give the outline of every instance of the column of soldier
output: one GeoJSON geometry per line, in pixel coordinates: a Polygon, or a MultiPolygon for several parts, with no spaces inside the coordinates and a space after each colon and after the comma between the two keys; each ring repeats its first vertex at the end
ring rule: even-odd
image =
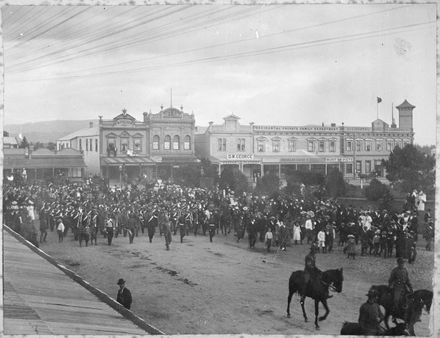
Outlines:
{"type": "MultiPolygon", "coordinates": [[[[361,255],[374,255],[388,257],[394,255],[415,260],[415,244],[417,240],[418,220],[416,212],[410,210],[399,214],[386,211],[359,210],[352,207],[345,207],[333,200],[322,200],[306,201],[296,197],[280,195],[273,197],[250,194],[234,195],[230,190],[190,188],[173,185],[167,185],[160,189],[139,190],[134,186],[129,189],[119,189],[109,190],[88,180],[88,184],[8,185],[4,185],[4,197],[5,223],[37,245],[46,241],[48,231],[57,230],[59,242],[70,231],[81,246],[88,246],[89,242],[96,245],[99,234],[107,238],[107,243],[111,245],[113,237],[125,236],[131,244],[138,235],[147,231],[150,243],[158,229],[160,236],[169,233],[179,235],[181,243],[190,233],[195,236],[208,234],[211,242],[214,236],[220,233],[227,236],[232,232],[238,242],[247,235],[250,248],[254,248],[257,242],[264,242],[268,231],[273,232],[274,244],[282,251],[291,243],[298,244],[311,243],[322,253],[332,252],[336,233],[339,238],[338,244],[353,258],[359,245],[361,255]],[[39,216],[39,228],[37,231],[36,212],[39,216]]],[[[426,250],[430,250],[434,231],[429,209],[424,218],[426,224],[424,236],[427,242],[426,250]]]]}

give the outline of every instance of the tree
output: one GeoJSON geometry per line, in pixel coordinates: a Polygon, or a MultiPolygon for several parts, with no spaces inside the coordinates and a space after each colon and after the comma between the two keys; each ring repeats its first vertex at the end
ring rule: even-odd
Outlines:
{"type": "Polygon", "coordinates": [[[277,175],[271,174],[267,174],[262,177],[258,179],[257,184],[255,190],[258,194],[259,193],[266,195],[271,195],[279,191],[280,181],[279,177],[277,175]]]}
{"type": "Polygon", "coordinates": [[[41,148],[44,148],[44,144],[41,142],[38,141],[33,145],[33,149],[34,151],[41,148]]]}
{"type": "Polygon", "coordinates": [[[330,197],[335,198],[340,196],[344,196],[346,192],[346,183],[344,179],[343,175],[338,169],[334,168],[329,171],[326,178],[326,190],[330,197]]]}
{"type": "Polygon", "coordinates": [[[174,169],[173,168],[174,182],[180,185],[185,185],[193,187],[198,187],[200,182],[200,169],[198,165],[181,165],[174,169]]]}
{"type": "Polygon", "coordinates": [[[49,142],[47,145],[47,149],[51,150],[52,151],[56,150],[56,143],[52,142],[49,142]]]}
{"type": "Polygon", "coordinates": [[[28,142],[26,137],[24,136],[19,146],[19,148],[28,148],[29,146],[29,142],[28,142]]]}
{"type": "Polygon", "coordinates": [[[230,166],[225,166],[222,172],[220,177],[219,184],[220,189],[228,188],[238,193],[241,193],[250,189],[248,183],[247,178],[238,168],[230,166]]]}
{"type": "Polygon", "coordinates": [[[389,193],[389,190],[387,186],[376,179],[372,179],[370,182],[369,187],[368,185],[365,189],[365,196],[366,196],[368,200],[374,201],[378,201],[380,199],[385,195],[388,190],[389,193]]]}
{"type": "Polygon", "coordinates": [[[422,189],[427,192],[433,192],[434,190],[435,172],[434,174],[435,160],[434,156],[424,153],[411,144],[407,144],[403,149],[396,147],[392,151],[388,160],[383,160],[383,165],[387,172],[386,178],[393,183],[400,187],[402,191],[408,192],[414,189],[422,189]]]}

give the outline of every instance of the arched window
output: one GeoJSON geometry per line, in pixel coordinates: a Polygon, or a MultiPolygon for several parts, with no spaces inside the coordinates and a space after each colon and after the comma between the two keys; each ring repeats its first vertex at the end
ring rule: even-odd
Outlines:
{"type": "Polygon", "coordinates": [[[184,139],[184,150],[190,150],[191,148],[191,137],[188,135],[186,135],[184,139]]]}
{"type": "Polygon", "coordinates": [[[166,135],[164,139],[164,149],[166,150],[170,150],[171,148],[171,139],[170,135],[166,135]]]}
{"type": "Polygon", "coordinates": [[[154,135],[153,138],[153,150],[159,150],[160,138],[158,135],[154,135]]]}
{"type": "Polygon", "coordinates": [[[266,150],[266,143],[267,139],[263,137],[259,137],[258,139],[257,137],[257,152],[265,152],[266,150]]]}
{"type": "Polygon", "coordinates": [[[180,139],[178,135],[175,135],[173,138],[173,150],[179,150],[180,148],[180,139]]]}

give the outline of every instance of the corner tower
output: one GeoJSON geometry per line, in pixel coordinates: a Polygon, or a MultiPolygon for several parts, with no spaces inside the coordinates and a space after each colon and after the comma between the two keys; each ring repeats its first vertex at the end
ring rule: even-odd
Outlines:
{"type": "Polygon", "coordinates": [[[404,130],[412,131],[413,129],[413,109],[416,107],[412,105],[405,99],[403,103],[396,107],[397,110],[398,108],[399,114],[399,129],[404,130]]]}

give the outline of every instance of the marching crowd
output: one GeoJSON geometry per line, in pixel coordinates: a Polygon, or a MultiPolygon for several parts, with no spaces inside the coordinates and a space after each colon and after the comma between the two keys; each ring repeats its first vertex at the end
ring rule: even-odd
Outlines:
{"type": "Polygon", "coordinates": [[[403,213],[391,213],[386,210],[359,210],[350,206],[346,207],[334,200],[323,200],[307,201],[296,197],[279,195],[272,197],[244,193],[238,197],[228,190],[191,188],[174,185],[165,185],[159,188],[139,190],[136,186],[125,189],[109,189],[89,181],[85,184],[5,185],[3,199],[5,223],[37,245],[46,241],[48,231],[57,231],[60,243],[70,230],[79,245],[97,244],[97,237],[101,234],[107,238],[107,244],[111,246],[113,238],[121,235],[128,238],[131,244],[140,233],[147,232],[150,243],[157,231],[164,239],[168,250],[173,236],[179,234],[180,242],[188,235],[209,235],[210,242],[220,233],[226,236],[232,232],[238,242],[247,236],[250,248],[254,248],[257,242],[264,242],[268,251],[274,246],[283,251],[289,244],[312,244],[321,253],[332,253],[336,238],[349,258],[355,258],[356,254],[389,257],[393,255],[415,261],[415,244],[418,239],[419,224],[425,223],[423,236],[426,241],[426,249],[430,251],[434,235],[433,222],[429,208],[420,221],[415,203],[406,203],[403,213]]]}

